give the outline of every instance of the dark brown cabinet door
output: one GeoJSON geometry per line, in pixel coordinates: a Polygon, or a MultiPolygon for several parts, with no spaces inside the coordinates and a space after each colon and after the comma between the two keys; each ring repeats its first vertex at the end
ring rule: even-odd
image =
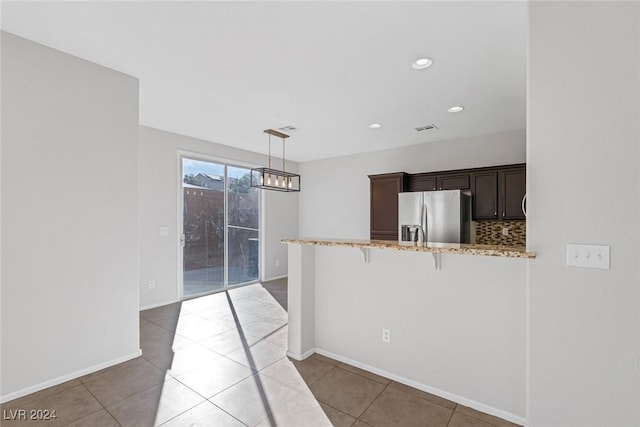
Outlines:
{"type": "Polygon", "coordinates": [[[437,190],[437,177],[434,175],[428,175],[420,174],[413,177],[410,183],[409,191],[432,191],[437,190]]]}
{"type": "Polygon", "coordinates": [[[520,170],[503,171],[500,173],[501,195],[501,218],[507,220],[524,220],[525,216],[522,207],[522,201],[526,192],[526,169],[518,169],[520,170]]]}
{"type": "Polygon", "coordinates": [[[473,215],[474,220],[498,219],[498,172],[485,172],[472,175],[472,193],[473,215]]]}
{"type": "Polygon", "coordinates": [[[466,190],[470,188],[470,174],[461,174],[459,175],[444,175],[438,177],[438,190],[466,190]]]}
{"type": "Polygon", "coordinates": [[[398,240],[398,192],[405,191],[406,179],[406,173],[392,173],[394,174],[373,175],[369,176],[370,180],[370,239],[375,240],[398,240]]]}

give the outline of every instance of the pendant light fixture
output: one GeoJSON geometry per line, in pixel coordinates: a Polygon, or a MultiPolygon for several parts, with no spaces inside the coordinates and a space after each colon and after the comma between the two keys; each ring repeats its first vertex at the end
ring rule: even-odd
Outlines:
{"type": "Polygon", "coordinates": [[[269,151],[268,158],[268,167],[264,168],[255,168],[251,170],[251,187],[286,192],[300,192],[300,175],[290,172],[286,172],[285,167],[285,139],[290,136],[272,129],[267,129],[263,131],[268,134],[269,151]],[[282,139],[282,170],[272,169],[271,164],[271,135],[282,139]]]}

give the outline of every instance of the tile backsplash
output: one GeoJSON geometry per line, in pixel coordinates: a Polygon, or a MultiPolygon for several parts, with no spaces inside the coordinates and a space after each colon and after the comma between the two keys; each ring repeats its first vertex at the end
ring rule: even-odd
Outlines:
{"type": "Polygon", "coordinates": [[[476,221],[475,225],[476,243],[481,244],[520,246],[526,246],[526,221],[476,221]],[[508,231],[508,235],[502,234],[505,227],[508,231]]]}

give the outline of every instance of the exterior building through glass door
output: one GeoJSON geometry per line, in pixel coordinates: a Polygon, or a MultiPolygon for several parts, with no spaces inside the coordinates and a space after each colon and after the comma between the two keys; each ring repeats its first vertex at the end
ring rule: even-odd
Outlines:
{"type": "Polygon", "coordinates": [[[212,292],[224,288],[225,195],[225,165],[191,159],[183,158],[183,232],[184,236],[183,259],[183,296],[187,297],[212,292]]]}
{"type": "Polygon", "coordinates": [[[183,297],[189,297],[219,291],[230,285],[236,285],[257,281],[259,277],[259,248],[260,194],[258,189],[250,187],[250,169],[183,157],[182,164],[183,231],[184,238],[183,253],[183,297]]]}

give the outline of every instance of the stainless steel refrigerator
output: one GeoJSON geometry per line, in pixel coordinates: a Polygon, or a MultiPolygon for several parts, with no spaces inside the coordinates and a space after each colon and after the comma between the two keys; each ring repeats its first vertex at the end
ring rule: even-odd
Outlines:
{"type": "Polygon", "coordinates": [[[399,242],[412,242],[421,244],[427,242],[454,243],[469,243],[471,232],[471,195],[467,192],[460,190],[448,190],[444,191],[408,192],[399,194],[399,242]]]}

